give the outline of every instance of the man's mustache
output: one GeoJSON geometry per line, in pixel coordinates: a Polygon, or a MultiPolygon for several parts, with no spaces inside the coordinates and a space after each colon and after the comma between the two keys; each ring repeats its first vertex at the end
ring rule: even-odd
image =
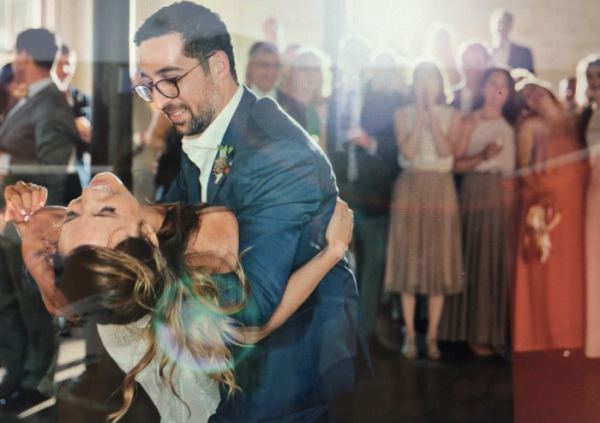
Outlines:
{"type": "Polygon", "coordinates": [[[171,104],[166,105],[161,111],[166,114],[170,114],[174,112],[182,109],[185,110],[189,110],[189,107],[185,104],[182,103],[177,105],[171,104]]]}

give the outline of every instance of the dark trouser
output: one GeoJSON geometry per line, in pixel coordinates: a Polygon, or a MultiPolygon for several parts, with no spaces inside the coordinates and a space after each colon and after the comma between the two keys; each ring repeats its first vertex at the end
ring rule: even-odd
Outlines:
{"type": "Polygon", "coordinates": [[[7,371],[4,381],[12,381],[25,388],[36,389],[42,380],[53,367],[58,344],[52,316],[47,311],[38,288],[34,281],[24,278],[25,272],[20,252],[20,246],[4,237],[0,236],[0,329],[2,333],[0,337],[0,354],[7,371]]]}
{"type": "Polygon", "coordinates": [[[6,372],[2,384],[16,387],[24,375],[24,365],[28,344],[27,333],[20,307],[17,286],[20,282],[20,265],[21,261],[20,246],[0,236],[0,338],[0,357],[3,362],[6,372]]]}
{"type": "Polygon", "coordinates": [[[382,289],[385,273],[386,253],[389,222],[389,215],[370,216],[358,210],[354,210],[354,235],[357,249],[358,269],[358,284],[360,301],[365,323],[367,337],[373,333],[378,314],[382,289]]]}

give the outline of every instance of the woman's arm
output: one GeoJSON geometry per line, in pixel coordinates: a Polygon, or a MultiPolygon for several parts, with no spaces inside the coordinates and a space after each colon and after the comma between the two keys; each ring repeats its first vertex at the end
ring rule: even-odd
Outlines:
{"type": "Polygon", "coordinates": [[[458,141],[460,137],[461,123],[461,116],[459,112],[455,110],[452,110],[451,119],[448,132],[447,134],[444,133],[441,127],[438,116],[435,112],[435,109],[432,104],[428,109],[428,116],[431,123],[431,130],[437,153],[441,157],[445,157],[455,155],[457,148],[458,141]]]}
{"type": "Polygon", "coordinates": [[[50,261],[55,251],[60,230],[57,225],[64,219],[65,209],[61,207],[45,207],[35,213],[27,223],[16,223],[17,228],[22,236],[22,242],[21,249],[24,262],[29,272],[36,282],[40,290],[45,306],[50,314],[60,316],[66,316],[68,302],[56,284],[54,270],[50,261]]]}
{"type": "Polygon", "coordinates": [[[306,300],[325,276],[343,257],[352,238],[353,224],[353,213],[345,202],[338,200],[326,233],[328,244],[320,253],[291,275],[280,303],[269,321],[261,327],[247,327],[240,330],[241,334],[240,341],[247,344],[251,344],[260,341],[282,325],[306,300]]]}
{"type": "Polygon", "coordinates": [[[401,109],[396,112],[394,120],[396,139],[399,149],[404,156],[410,160],[414,158],[417,153],[420,146],[421,138],[421,134],[424,122],[424,113],[417,109],[414,125],[411,132],[407,130],[407,121],[405,112],[401,109]]]}
{"type": "Polygon", "coordinates": [[[475,120],[472,116],[463,120],[460,139],[458,144],[457,153],[457,157],[454,161],[453,170],[456,173],[466,173],[470,171],[481,163],[494,157],[502,151],[502,147],[494,142],[490,143],[482,152],[468,157],[465,154],[475,126],[475,120]]]}
{"type": "Polygon", "coordinates": [[[539,191],[539,182],[532,168],[531,164],[534,146],[534,118],[531,118],[524,121],[519,127],[517,135],[517,168],[523,173],[523,183],[531,189],[535,191],[539,191]]]}

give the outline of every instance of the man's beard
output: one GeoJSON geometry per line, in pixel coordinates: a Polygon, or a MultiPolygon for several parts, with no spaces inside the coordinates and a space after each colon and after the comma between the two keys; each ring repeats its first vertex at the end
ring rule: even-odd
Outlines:
{"type": "Polygon", "coordinates": [[[180,122],[176,123],[171,121],[171,122],[178,134],[185,136],[193,136],[204,132],[215,118],[216,111],[212,104],[208,104],[205,108],[197,113],[195,113],[185,104],[184,109],[190,113],[191,117],[190,122],[180,122]]]}

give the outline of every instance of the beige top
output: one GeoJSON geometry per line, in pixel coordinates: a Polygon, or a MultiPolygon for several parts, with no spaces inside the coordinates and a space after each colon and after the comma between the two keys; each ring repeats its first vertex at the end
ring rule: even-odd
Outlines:
{"type": "Polygon", "coordinates": [[[597,109],[592,115],[590,119],[588,127],[586,137],[590,155],[591,159],[592,158],[600,156],[600,113],[597,109]]]}
{"type": "MultiPolygon", "coordinates": [[[[423,127],[421,143],[417,152],[413,159],[409,159],[400,153],[399,156],[399,165],[405,169],[446,172],[452,172],[454,157],[450,155],[446,157],[440,157],[437,152],[431,129],[430,122],[426,121],[423,127]]],[[[452,116],[454,109],[448,106],[442,105],[435,105],[435,113],[439,120],[440,126],[445,135],[448,133],[452,116]]],[[[416,116],[417,111],[415,105],[411,105],[401,110],[405,113],[407,125],[407,131],[412,131],[416,116]]]]}
{"type": "Polygon", "coordinates": [[[477,165],[473,170],[475,172],[483,172],[500,173],[504,175],[508,175],[514,171],[516,166],[515,132],[512,126],[502,117],[496,119],[488,120],[480,118],[475,118],[476,122],[465,153],[467,157],[470,157],[482,153],[490,143],[497,143],[503,147],[498,155],[477,165]]]}

